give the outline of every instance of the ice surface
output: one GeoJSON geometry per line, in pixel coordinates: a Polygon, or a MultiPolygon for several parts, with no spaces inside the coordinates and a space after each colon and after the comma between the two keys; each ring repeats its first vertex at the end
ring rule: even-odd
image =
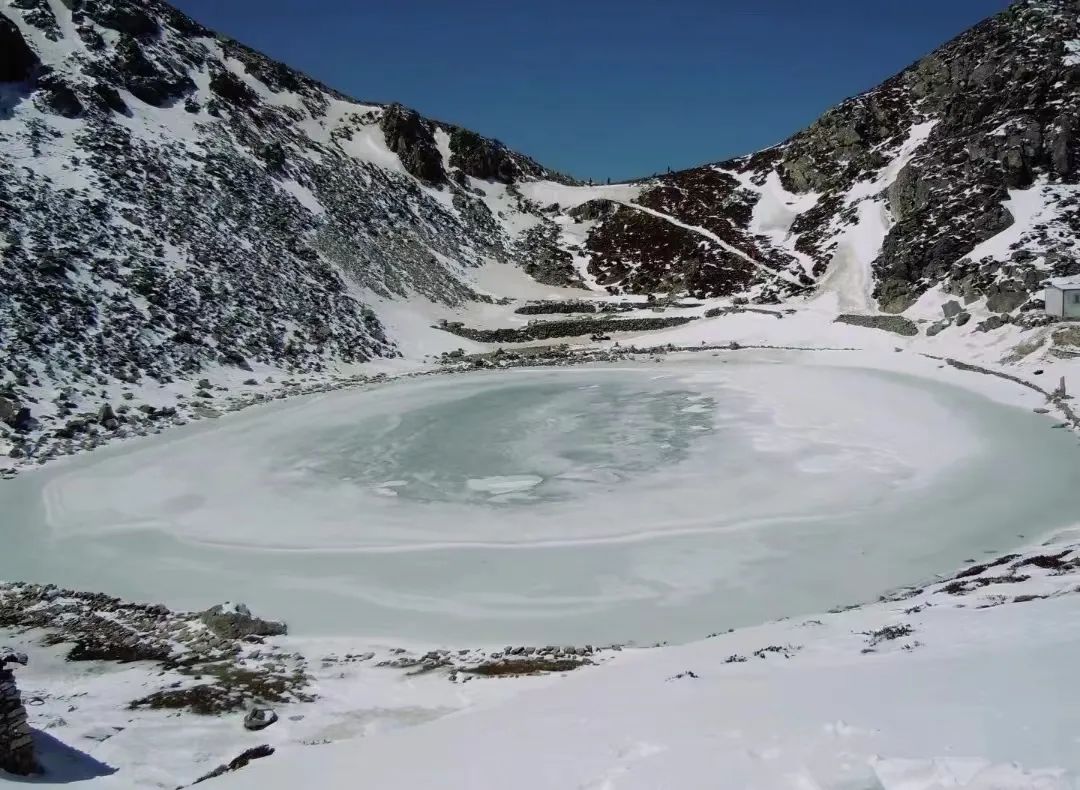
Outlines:
{"type": "Polygon", "coordinates": [[[47,581],[197,609],[224,600],[242,600],[302,633],[343,633],[449,642],[685,640],[724,628],[861,601],[1015,543],[1018,523],[1031,534],[1072,523],[1072,442],[1031,415],[932,380],[847,367],[772,363],[702,361],[666,367],[663,377],[647,364],[432,377],[278,403],[103,451],[21,477],[0,488],[0,508],[9,542],[0,562],[0,577],[47,581]]]}
{"type": "Polygon", "coordinates": [[[495,476],[468,480],[466,485],[469,490],[498,495],[524,491],[534,487],[543,482],[543,478],[535,475],[515,475],[513,476],[495,476]]]}

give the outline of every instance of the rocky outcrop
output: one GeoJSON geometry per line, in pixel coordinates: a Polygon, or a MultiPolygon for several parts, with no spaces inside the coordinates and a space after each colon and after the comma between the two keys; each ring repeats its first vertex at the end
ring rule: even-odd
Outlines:
{"type": "Polygon", "coordinates": [[[239,639],[250,636],[262,637],[283,635],[288,632],[284,623],[264,620],[253,615],[245,604],[225,604],[217,605],[201,613],[199,618],[212,632],[223,638],[230,639],[239,639]]]}
{"type": "Polygon", "coordinates": [[[33,429],[35,423],[30,408],[22,405],[13,397],[0,395],[0,422],[5,424],[18,433],[25,433],[33,429]]]}
{"type": "Polygon", "coordinates": [[[417,112],[397,104],[391,104],[384,112],[379,122],[388,148],[397,154],[406,170],[415,177],[430,185],[439,185],[445,182],[446,176],[441,155],[435,141],[433,124],[420,116],[417,112]]]}
{"type": "Polygon", "coordinates": [[[40,770],[35,754],[32,733],[16,682],[13,670],[15,666],[27,665],[27,656],[4,648],[0,648],[0,770],[19,776],[26,776],[36,773],[40,770]]]}
{"type": "Polygon", "coordinates": [[[33,75],[40,64],[38,57],[26,42],[19,29],[12,21],[0,13],[0,83],[14,83],[28,81],[33,75]]]}
{"type": "Polygon", "coordinates": [[[1080,115],[1080,63],[1070,49],[1080,37],[1080,4],[1075,0],[1020,0],[870,91],[843,102],[780,145],[749,156],[644,180],[637,202],[675,220],[665,224],[655,215],[621,210],[605,218],[589,238],[590,271],[609,288],[640,294],[679,280],[692,295],[709,296],[746,293],[763,302],[794,295],[814,287],[828,271],[840,235],[858,225],[860,202],[885,202],[892,222],[873,266],[876,298],[884,311],[901,312],[927,289],[938,284],[970,301],[989,297],[993,310],[1008,312],[1023,306],[1046,278],[1080,270],[1080,247],[1071,242],[1080,232],[1077,119],[1080,115]],[[790,240],[782,242],[748,233],[760,188],[773,177],[794,194],[816,197],[792,220],[790,240]],[[976,246],[1011,227],[1016,220],[1005,203],[1013,189],[1039,189],[1048,208],[1042,221],[1027,226],[1011,249],[979,260],[965,259],[976,246]],[[879,180],[881,195],[852,188],[879,180]],[[706,229],[710,237],[687,235],[686,226],[706,229]],[[799,254],[812,260],[811,272],[804,271],[799,254]],[[697,269],[716,269],[707,279],[694,274],[697,269]],[[768,270],[786,275],[770,279],[768,270]]]}
{"type": "Polygon", "coordinates": [[[608,218],[618,210],[619,204],[610,200],[601,198],[589,200],[567,211],[568,215],[578,221],[595,221],[608,218]]]}
{"type": "MultiPolygon", "coordinates": [[[[897,221],[885,240],[881,256],[873,264],[878,283],[876,294],[884,306],[897,310],[905,308],[930,284],[958,279],[956,265],[974,246],[1011,226],[1015,219],[1002,203],[1010,189],[1028,189],[1039,180],[1077,184],[1076,154],[1078,150],[1072,120],[1080,110],[1080,74],[1065,58],[1064,43],[1080,36],[1077,17],[1080,6],[1070,0],[1051,2],[1020,2],[964,34],[909,69],[870,96],[896,95],[895,111],[885,114],[871,142],[886,133],[897,140],[896,119],[904,121],[899,128],[905,132],[912,115],[936,122],[918,156],[902,170],[888,192],[890,210],[897,221]]],[[[997,274],[979,261],[981,280],[972,295],[991,297],[994,311],[1008,312],[1023,304],[1042,278],[1015,291],[1008,287],[995,287],[997,274]]],[[[1034,251],[1047,253],[1047,247],[1033,244],[1034,251]]]]}
{"type": "Polygon", "coordinates": [[[580,275],[575,267],[573,255],[560,244],[560,228],[554,223],[545,219],[523,233],[517,243],[516,248],[524,270],[534,279],[540,283],[563,287],[584,287],[580,275]]]}
{"type": "Polygon", "coordinates": [[[130,0],[75,0],[73,7],[77,15],[83,14],[105,28],[136,37],[148,38],[157,35],[160,29],[158,23],[146,10],[130,0]]]}
{"type": "MultiPolygon", "coordinates": [[[[600,221],[589,234],[586,245],[590,255],[589,272],[612,293],[685,293],[696,299],[753,292],[754,302],[769,303],[800,292],[812,284],[795,255],[748,231],[758,194],[745,188],[737,176],[746,166],[745,162],[703,167],[669,174],[648,181],[632,204],[615,204],[604,199],[591,201],[570,214],[580,221],[594,216],[600,221]],[[635,203],[648,211],[634,209],[635,203]]],[[[752,160],[770,167],[773,161],[766,155],[752,160]]]]}
{"type": "Polygon", "coordinates": [[[439,328],[474,341],[489,343],[519,343],[567,337],[594,335],[606,335],[611,332],[642,332],[678,326],[694,321],[695,317],[679,316],[660,318],[604,319],[586,318],[534,322],[523,328],[485,329],[470,328],[456,322],[440,324],[439,328]]]}
{"type": "Polygon", "coordinates": [[[841,314],[834,321],[844,323],[859,327],[877,329],[894,333],[903,336],[914,336],[920,334],[917,325],[913,322],[901,316],[876,316],[841,314]]]}
{"type": "MultiPolygon", "coordinates": [[[[228,365],[255,370],[260,364],[316,376],[336,365],[398,354],[374,312],[357,298],[366,290],[386,299],[416,294],[453,306],[477,296],[461,272],[491,259],[522,264],[524,255],[483,200],[468,188],[468,176],[456,169],[452,206],[420,187],[445,180],[433,134],[450,128],[400,108],[360,103],[229,39],[220,38],[159,0],[18,0],[5,6],[0,24],[0,78],[26,83],[27,102],[0,128],[0,244],[4,249],[4,281],[0,293],[0,387],[24,404],[43,387],[57,393],[57,403],[33,407],[50,429],[86,436],[58,412],[97,412],[105,385],[197,379],[208,366],[228,365]],[[387,134],[407,173],[387,164],[380,138],[387,134]],[[26,158],[4,155],[21,150],[42,166],[25,168],[26,158]],[[173,130],[159,126],[165,117],[182,119],[173,130]],[[158,114],[150,108],[173,108],[183,113],[158,114]]],[[[547,174],[539,165],[499,144],[460,131],[462,164],[473,173],[518,179],[547,174]]],[[[10,448],[4,435],[4,454],[36,455],[33,441],[10,448]]]]}
{"type": "Polygon", "coordinates": [[[557,181],[572,182],[565,177],[544,168],[533,160],[512,151],[499,141],[483,137],[471,131],[459,127],[444,125],[449,134],[449,144],[451,153],[449,166],[458,169],[465,174],[481,180],[512,184],[521,179],[546,177],[557,181]]]}
{"type": "Polygon", "coordinates": [[[254,760],[271,756],[275,753],[275,749],[267,744],[263,744],[246,750],[226,764],[221,765],[196,780],[192,784],[197,784],[244,768],[254,760]]]}

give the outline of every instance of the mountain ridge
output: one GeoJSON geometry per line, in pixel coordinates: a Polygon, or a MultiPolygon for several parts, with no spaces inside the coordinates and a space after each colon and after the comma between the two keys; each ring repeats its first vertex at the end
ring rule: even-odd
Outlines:
{"type": "Polygon", "coordinates": [[[1077,118],[1080,101],[1080,0],[1023,0],[955,38],[875,88],[848,99],[778,145],[733,159],[616,185],[583,185],[494,140],[403,106],[357,101],[230,38],[221,37],[161,0],[4,0],[0,9],[0,234],[6,269],[0,299],[0,385],[11,401],[34,404],[36,415],[60,417],[116,397],[116,387],[193,380],[215,366],[320,375],[346,365],[415,352],[400,345],[408,333],[386,327],[395,303],[421,306],[414,323],[534,292],[536,284],[598,297],[671,295],[766,304],[834,298],[836,313],[931,312],[951,297],[989,311],[996,320],[966,329],[1043,323],[1038,289],[1048,277],[1080,274],[1077,118]],[[493,266],[504,272],[494,286],[478,274],[493,266]]]}

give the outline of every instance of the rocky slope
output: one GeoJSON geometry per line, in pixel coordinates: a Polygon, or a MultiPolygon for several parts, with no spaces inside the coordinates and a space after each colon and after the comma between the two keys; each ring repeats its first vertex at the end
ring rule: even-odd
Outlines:
{"type": "Polygon", "coordinates": [[[757,293],[766,301],[812,288],[834,267],[851,237],[865,237],[862,255],[874,274],[873,295],[886,311],[901,312],[934,284],[969,301],[987,297],[991,310],[1007,313],[1027,303],[1048,275],[1074,275],[1080,268],[1075,238],[1080,226],[1077,189],[1079,143],[1076,126],[1080,101],[1080,4],[1076,0],[1023,0],[948,43],[872,91],[846,101],[782,144],[751,156],[672,174],[647,183],[635,203],[661,212],[695,231],[628,206],[608,206],[609,218],[591,233],[592,267],[603,281],[631,292],[654,289],[673,279],[697,296],[724,295],[750,288],[766,269],[777,272],[757,293]],[[978,247],[1009,228],[1014,234],[1002,248],[978,247]]]}
{"type": "Polygon", "coordinates": [[[47,383],[77,391],[115,380],[133,382],[190,376],[209,364],[249,365],[259,361],[299,371],[397,353],[376,316],[363,302],[364,294],[400,297],[417,294],[451,304],[476,297],[461,272],[486,260],[518,260],[522,255],[469,185],[472,178],[508,185],[522,178],[558,177],[499,143],[459,128],[423,119],[411,110],[356,102],[237,43],[215,35],[164,3],[147,0],[3,0],[0,17],[0,239],[4,260],[0,307],[0,382],[19,389],[47,383]]]}
{"type": "Polygon", "coordinates": [[[1080,0],[1023,0],[964,34],[873,90],[846,101],[782,144],[750,156],[623,185],[581,185],[488,138],[401,107],[353,100],[198,24],[159,0],[0,0],[0,402],[0,453],[5,434],[67,429],[65,418],[106,404],[117,388],[164,387],[222,366],[322,376],[347,363],[400,354],[376,307],[385,300],[428,301],[452,307],[517,294],[482,289],[473,273],[484,263],[518,267],[539,283],[617,294],[669,294],[770,303],[836,292],[838,312],[868,315],[908,310],[922,298],[977,303],[1000,317],[965,329],[1038,321],[1039,289],[1047,277],[1080,273],[1077,129],[1080,100],[1080,0]]]}

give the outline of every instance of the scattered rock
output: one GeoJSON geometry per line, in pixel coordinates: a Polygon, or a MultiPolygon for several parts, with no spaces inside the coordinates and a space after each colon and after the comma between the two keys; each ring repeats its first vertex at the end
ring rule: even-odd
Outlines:
{"type": "Polygon", "coordinates": [[[244,728],[251,731],[257,731],[265,729],[278,721],[278,716],[272,708],[256,706],[249,710],[244,719],[244,728]]]}
{"type": "Polygon", "coordinates": [[[993,315],[980,322],[976,326],[976,330],[980,332],[986,332],[995,330],[1004,326],[1007,322],[1001,315],[993,315]]]}

